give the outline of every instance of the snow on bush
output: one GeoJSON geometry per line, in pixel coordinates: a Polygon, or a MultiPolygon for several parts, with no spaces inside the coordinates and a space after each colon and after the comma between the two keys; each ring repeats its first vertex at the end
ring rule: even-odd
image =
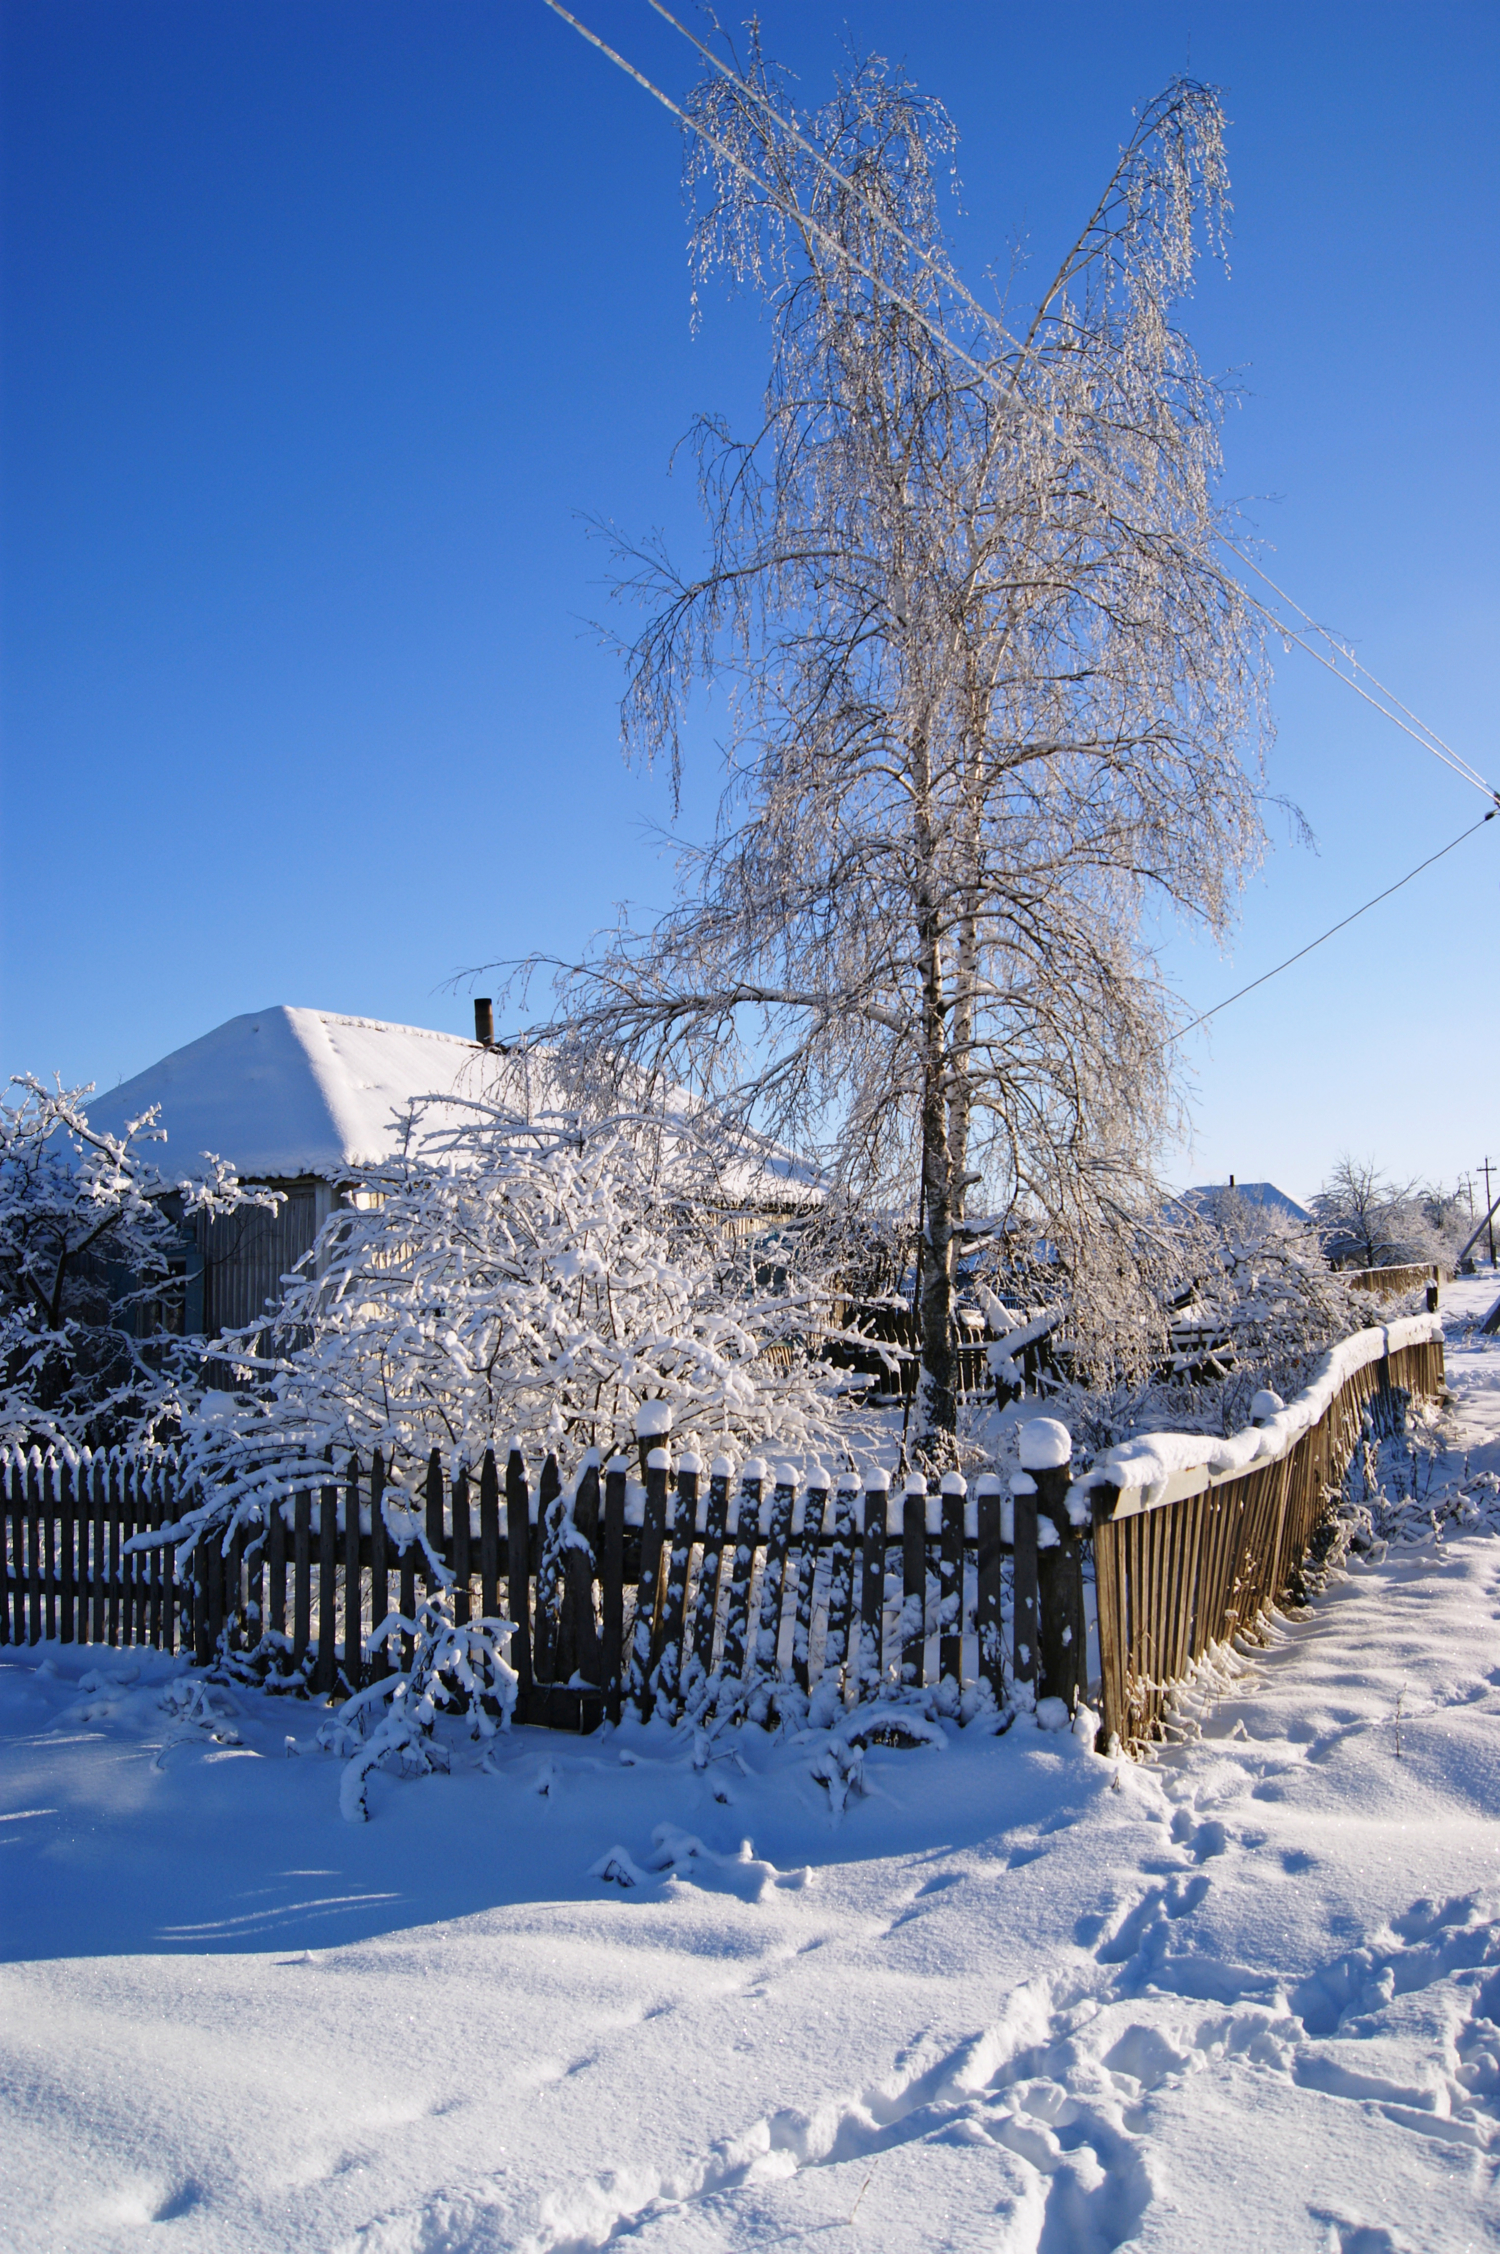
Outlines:
{"type": "Polygon", "coordinates": [[[89,1126],[85,1103],[91,1084],[65,1090],[27,1075],[12,1077],[13,1100],[0,1105],[0,1445],[76,1448],[150,1439],[175,1422],[184,1385],[194,1382],[195,1344],[169,1334],[182,1312],[170,1306],[170,1272],[185,1256],[185,1229],[199,1213],[225,1213],[246,1205],[275,1206],[274,1192],[243,1189],[225,1164],[209,1158],[206,1172],[173,1178],[155,1162],[149,1146],[166,1140],[153,1110],[130,1122],[119,1138],[89,1126]]]}
{"type": "Polygon", "coordinates": [[[359,1177],[354,1208],[335,1214],[289,1284],[268,1339],[264,1324],[225,1340],[239,1390],[203,1396],[184,1412],[184,1470],[203,1498],[170,1532],[181,1545],[240,1523],[256,1527],[270,1498],[326,1475],[326,1460],[382,1448],[393,1507],[420,1483],[430,1449],[471,1464],[512,1442],[576,1465],[591,1448],[607,1459],[653,1423],[741,1451],[772,1440],[795,1451],[848,1441],[838,1410],[849,1379],[818,1359],[832,1296],[816,1271],[820,1218],[768,1220],[727,1208],[710,1151],[698,1147],[683,1122],[624,1117],[585,1125],[575,1116],[525,1120],[476,1102],[466,1127],[425,1133],[419,1105],[398,1158],[359,1177]]]}
{"type": "Polygon", "coordinates": [[[1273,1209],[1222,1191],[1207,1208],[1180,1214],[1176,1231],[1176,1304],[1168,1315],[1172,1351],[1145,1380],[1070,1372],[1064,1355],[1045,1386],[1048,1412],[1070,1428],[1081,1461],[1140,1435],[1211,1435],[1225,1441],[1262,1416],[1261,1395],[1290,1399],[1313,1381],[1322,1361],[1339,1340],[1365,1329],[1375,1310],[1328,1268],[1315,1232],[1273,1209]]]}
{"type": "Polygon", "coordinates": [[[344,1819],[356,1822],[367,1820],[369,1776],[387,1762],[412,1777],[449,1767],[448,1753],[435,1734],[439,1711],[466,1711],[472,1738],[492,1738],[498,1726],[508,1726],[516,1702],[518,1677],[503,1653],[515,1624],[500,1618],[455,1624],[450,1591],[445,1587],[426,1596],[413,1621],[392,1613],[371,1638],[372,1651],[388,1646],[402,1634],[413,1639],[413,1661],[407,1670],[379,1678],[351,1696],[317,1734],[320,1746],[347,1757],[339,1794],[344,1819]]]}

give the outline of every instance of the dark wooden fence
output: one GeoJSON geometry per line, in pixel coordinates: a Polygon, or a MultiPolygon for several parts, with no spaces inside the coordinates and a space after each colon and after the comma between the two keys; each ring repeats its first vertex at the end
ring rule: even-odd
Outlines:
{"type": "Polygon", "coordinates": [[[879,1473],[863,1490],[845,1480],[803,1487],[753,1461],[736,1476],[721,1459],[705,1480],[696,1457],[653,1449],[640,1481],[621,1463],[587,1468],[567,1496],[550,1456],[534,1484],[520,1453],[453,1470],[433,1456],[416,1496],[393,1486],[380,1457],[341,1464],[336,1480],[290,1494],[263,1525],[198,1545],[189,1575],[178,1577],[170,1549],[131,1550],[130,1537],[169,1524],[179,1508],[171,1459],[7,1457],[0,1469],[5,1528],[4,1639],[151,1646],[209,1661],[219,1649],[260,1666],[270,1679],[324,1693],[354,1690],[399,1662],[384,1648],[371,1651],[371,1633],[393,1609],[411,1620],[437,1555],[453,1574],[455,1617],[511,1619],[510,1659],[520,1678],[519,1719],[584,1730],[631,1702],[641,1711],[768,1712],[828,1681],[842,1697],[945,1684],[955,1713],[965,1687],[987,1684],[990,1704],[1002,1698],[1000,1482],[981,1478],[972,1497],[954,1474],[932,1495],[918,1478],[893,1498],[879,1473]]]}
{"type": "Polygon", "coordinates": [[[1163,1735],[1175,1692],[1212,1647],[1252,1633],[1270,1607],[1300,1598],[1307,1555],[1342,1485],[1351,1456],[1372,1412],[1377,1426],[1398,1427],[1410,1396],[1439,1394],[1443,1385],[1442,1336],[1407,1336],[1424,1329],[1424,1317],[1357,1335],[1348,1345],[1367,1349],[1314,1421],[1277,1452],[1233,1472],[1186,1471],[1153,1488],[1100,1486],[1093,1491],[1092,1516],[1101,1670],[1101,1744],[1115,1738],[1129,1751],[1163,1735]]]}

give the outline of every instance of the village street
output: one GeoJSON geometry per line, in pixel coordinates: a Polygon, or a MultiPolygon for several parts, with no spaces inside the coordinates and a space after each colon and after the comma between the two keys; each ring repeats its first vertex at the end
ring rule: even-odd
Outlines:
{"type": "Polygon", "coordinates": [[[371,2254],[637,2245],[642,2248],[1160,2249],[1461,2250],[1494,2242],[1500,2093],[1500,1346],[1471,1327],[1495,1294],[1490,1276],[1447,1288],[1448,1441],[1398,1539],[1352,1562],[1201,1717],[1202,1737],[1137,1766],[1023,1722],[1000,1740],[952,1732],[943,1747],[868,1750],[842,1810],[823,1735],[779,1746],[750,1730],[706,1742],[634,1725],[584,1741],[518,1731],[481,1768],[462,1746],[449,1778],[375,1781],[367,1826],[340,1820],[337,1764],[315,1750],[316,1708],[227,1687],[193,1703],[192,1677],[159,1656],[37,1647],[0,1663],[0,2216],[18,2250],[360,2248],[371,2254]]]}

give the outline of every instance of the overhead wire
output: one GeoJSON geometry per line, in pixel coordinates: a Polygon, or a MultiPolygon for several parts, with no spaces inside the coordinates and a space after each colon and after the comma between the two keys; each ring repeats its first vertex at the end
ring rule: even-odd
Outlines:
{"type": "Polygon", "coordinates": [[[641,86],[764,195],[768,202],[815,237],[832,255],[860,275],[926,330],[934,340],[1015,405],[1025,404],[997,378],[996,371],[967,352],[911,300],[868,267],[798,205],[774,194],[760,175],[744,162],[732,149],[575,16],[558,0],[544,0],[544,4],[641,86]]]}
{"type": "Polygon", "coordinates": [[[1456,847],[1496,818],[1497,809],[1492,808],[1442,848],[1289,957],[1193,1020],[1174,1034],[1172,1039],[1179,1041],[1230,1006],[1287,969],[1409,883],[1417,876],[1453,851],[1456,847]]]}
{"type": "Polygon", "coordinates": [[[1235,542],[1226,542],[1234,554],[1304,620],[1311,631],[1324,639],[1356,671],[1363,674],[1390,704],[1383,704],[1305,635],[1290,627],[1268,606],[1246,590],[1247,599],[1278,634],[1295,643],[1409,737],[1495,804],[1500,806],[1500,793],[1460,754],[1415,714],[1342,644],[1327,628],[1320,625],[1255,562],[1254,558],[1235,542]]]}
{"type": "MultiPolygon", "coordinates": [[[[883,211],[786,118],[757,86],[729,66],[660,0],[647,0],[647,5],[688,42],[712,69],[747,96],[828,178],[858,198],[872,218],[936,278],[952,291],[1004,345],[1023,350],[989,309],[972,294],[948,260],[915,242],[889,213],[883,211]]],[[[1394,712],[1340,670],[1332,660],[1251,596],[1251,601],[1283,637],[1293,641],[1464,780],[1500,805],[1500,796],[1469,763],[1429,727],[1263,569],[1245,549],[1230,540],[1230,550],[1316,633],[1398,709],[1394,712]]],[[[954,349],[952,338],[928,323],[929,331],[948,349],[954,349]]]]}
{"type": "MultiPolygon", "coordinates": [[[[663,0],[647,0],[647,5],[683,37],[715,70],[754,102],[793,143],[805,152],[828,179],[856,197],[870,216],[938,280],[968,306],[983,325],[1011,350],[1025,352],[1020,340],[1012,337],[992,310],[984,306],[961,279],[949,259],[915,242],[889,213],[881,210],[857,183],[839,171],[753,83],[728,66],[663,4],[663,0]]],[[[956,349],[946,331],[930,330],[950,350],[956,349]]]]}
{"type": "MultiPolygon", "coordinates": [[[[995,365],[979,361],[916,304],[865,265],[795,202],[780,196],[730,148],[557,0],[544,3],[702,140],[778,209],[908,314],[944,349],[1014,405],[1027,406],[1012,387],[1002,383],[995,365]]],[[[1499,807],[1500,792],[1380,681],[1330,630],[1322,626],[1237,543],[1225,540],[1232,553],[1302,619],[1309,631],[1323,640],[1380,692],[1374,696],[1315,644],[1245,589],[1246,599],[1278,634],[1300,647],[1426,751],[1499,807]]],[[[937,260],[823,155],[764,95],[724,62],[665,6],[661,0],[646,3],[721,74],[750,98],[828,176],[849,193],[940,282],[968,305],[991,333],[1013,349],[1020,349],[996,317],[973,296],[947,259],[937,260]]]]}

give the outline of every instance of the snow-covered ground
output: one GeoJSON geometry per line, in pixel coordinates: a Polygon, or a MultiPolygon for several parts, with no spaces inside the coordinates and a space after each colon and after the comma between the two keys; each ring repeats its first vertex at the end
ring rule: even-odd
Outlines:
{"type": "Polygon", "coordinates": [[[1500,1346],[1462,1329],[1496,1293],[1489,1277],[1445,1293],[1454,1406],[1397,1538],[1350,1561],[1307,1617],[1283,1624],[1191,1740],[1147,1767],[1098,1758],[1082,1738],[1036,1730],[831,1756],[827,1735],[778,1746],[749,1730],[705,1746],[656,1726],[576,1740],[525,1730],[423,1782],[376,1779],[367,1826],[340,1819],[335,1763],[315,1750],[316,1709],[211,1687],[168,1663],[44,1647],[0,1659],[0,2244],[19,2248],[360,2249],[372,2254],[595,2248],[905,2250],[1316,2249],[1338,2254],[1454,2254],[1500,2241],[1500,1346]]]}

